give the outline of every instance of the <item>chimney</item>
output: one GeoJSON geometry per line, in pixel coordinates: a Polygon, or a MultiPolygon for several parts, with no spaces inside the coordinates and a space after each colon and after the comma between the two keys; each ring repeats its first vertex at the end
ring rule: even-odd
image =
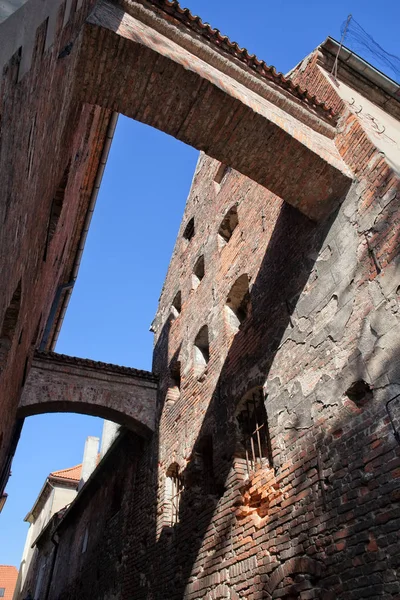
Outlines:
{"type": "Polygon", "coordinates": [[[99,441],[100,441],[98,437],[88,436],[85,443],[84,453],[83,457],[82,466],[81,477],[80,481],[78,485],[78,492],[88,479],[96,467],[98,461],[99,441]]]}
{"type": "Polygon", "coordinates": [[[104,420],[101,442],[100,451],[100,459],[102,459],[109,449],[116,438],[118,434],[120,426],[112,421],[104,420]]]}

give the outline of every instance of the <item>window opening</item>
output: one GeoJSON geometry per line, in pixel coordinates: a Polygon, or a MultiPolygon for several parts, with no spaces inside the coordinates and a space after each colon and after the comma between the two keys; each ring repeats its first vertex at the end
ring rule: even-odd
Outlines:
{"type": "Polygon", "coordinates": [[[170,510],[169,519],[169,525],[173,526],[179,522],[179,514],[181,497],[183,490],[183,483],[182,478],[179,471],[179,466],[175,463],[168,468],[167,475],[167,484],[169,484],[169,505],[170,510]]]}
{"type": "Polygon", "coordinates": [[[210,356],[209,347],[208,328],[205,324],[200,330],[197,335],[195,339],[194,352],[194,361],[197,366],[204,367],[208,364],[210,356]]]}
{"type": "Polygon", "coordinates": [[[1,598],[5,596],[5,588],[0,588],[0,598],[1,598]]]}
{"type": "Polygon", "coordinates": [[[373,394],[371,387],[368,383],[363,380],[359,380],[354,382],[353,382],[351,386],[347,389],[345,393],[349,399],[355,403],[357,407],[361,408],[367,404],[370,399],[371,401],[373,394]]]}
{"type": "Polygon", "coordinates": [[[175,361],[170,367],[168,389],[166,399],[166,407],[171,408],[180,397],[181,379],[181,366],[180,361],[175,361]]]}
{"type": "Polygon", "coordinates": [[[204,277],[205,272],[204,259],[204,255],[201,255],[197,260],[195,264],[192,276],[192,288],[193,290],[197,289],[197,288],[201,281],[204,277]]]}
{"type": "Polygon", "coordinates": [[[269,466],[272,467],[272,456],[268,426],[267,416],[264,403],[263,391],[260,389],[251,393],[250,397],[245,397],[237,416],[241,439],[241,444],[244,449],[247,469],[249,474],[263,465],[263,459],[267,458],[269,462],[269,466]]]}
{"type": "Polygon", "coordinates": [[[122,482],[118,478],[114,483],[114,488],[113,486],[112,494],[110,510],[110,518],[116,515],[120,510],[122,506],[123,490],[122,482]]]}
{"type": "Polygon", "coordinates": [[[213,460],[213,451],[212,436],[205,436],[202,437],[194,454],[195,467],[200,476],[201,482],[201,486],[205,494],[213,494],[215,486],[214,483],[213,460]]]}
{"type": "Polygon", "coordinates": [[[82,548],[81,552],[82,554],[86,552],[88,544],[88,537],[89,533],[88,531],[88,527],[86,527],[84,533],[84,535],[82,543],[82,548]]]}
{"type": "Polygon", "coordinates": [[[222,163],[221,162],[215,174],[214,178],[214,182],[219,185],[220,185],[224,177],[229,170],[229,167],[222,163]]]}
{"type": "Polygon", "coordinates": [[[230,239],[234,231],[238,224],[238,218],[237,207],[233,206],[226,214],[223,219],[221,223],[218,231],[219,241],[220,246],[223,247],[230,239]]]}
{"type": "Polygon", "coordinates": [[[195,228],[194,217],[192,217],[187,224],[184,230],[183,235],[184,238],[189,241],[192,239],[195,233],[195,228]]]}
{"type": "Polygon", "coordinates": [[[20,280],[14,292],[10,303],[5,313],[2,326],[0,338],[0,373],[4,369],[9,351],[11,348],[17,326],[21,303],[21,280],[20,280]]]}
{"type": "Polygon", "coordinates": [[[172,303],[171,311],[174,317],[177,318],[181,312],[182,307],[181,292],[182,291],[178,291],[173,300],[172,303]]]}
{"type": "Polygon", "coordinates": [[[176,388],[177,392],[180,393],[181,383],[181,365],[180,361],[177,361],[171,366],[170,371],[170,382],[171,380],[172,387],[176,388]]]}
{"type": "Polygon", "coordinates": [[[249,284],[248,274],[243,274],[234,283],[230,291],[226,301],[225,312],[227,321],[232,331],[236,333],[239,329],[241,325],[247,317],[250,305],[249,284]]]}
{"type": "Polygon", "coordinates": [[[68,179],[70,167],[70,162],[69,162],[64,172],[61,180],[54,196],[51,206],[47,232],[46,241],[43,258],[44,261],[46,261],[48,249],[57,229],[58,222],[62,211],[68,179]]]}

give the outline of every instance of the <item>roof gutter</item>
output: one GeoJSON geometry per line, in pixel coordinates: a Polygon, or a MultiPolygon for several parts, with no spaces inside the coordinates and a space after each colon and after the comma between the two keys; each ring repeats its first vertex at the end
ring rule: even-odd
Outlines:
{"type": "Polygon", "coordinates": [[[400,87],[399,83],[375,67],[360,56],[333,38],[328,36],[324,42],[319,46],[351,68],[360,75],[365,77],[369,81],[377,86],[397,100],[400,100],[400,87]]]}
{"type": "MultiPolygon", "coordinates": [[[[61,287],[61,291],[66,290],[59,317],[56,324],[56,328],[50,346],[50,351],[54,351],[73,290],[73,286],[76,281],[78,274],[86,241],[101,184],[111,145],[114,135],[118,119],[118,113],[114,111],[111,115],[101,156],[92,192],[90,199],[76,256],[72,269],[72,274],[69,283],[61,287]]],[[[53,326],[57,310],[52,310],[50,316],[49,321],[46,326],[46,331],[50,333],[53,326]]],[[[61,294],[60,292],[58,299],[59,302],[61,294]]]]}

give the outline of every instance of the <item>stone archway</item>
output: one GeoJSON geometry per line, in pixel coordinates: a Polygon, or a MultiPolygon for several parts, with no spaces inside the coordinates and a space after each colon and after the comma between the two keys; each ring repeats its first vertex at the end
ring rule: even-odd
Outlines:
{"type": "Polygon", "coordinates": [[[37,352],[24,388],[17,414],[19,418],[50,412],[77,412],[100,417],[117,422],[143,436],[148,436],[154,431],[157,384],[157,378],[151,373],[134,369],[51,353],[41,353],[37,352]]]}

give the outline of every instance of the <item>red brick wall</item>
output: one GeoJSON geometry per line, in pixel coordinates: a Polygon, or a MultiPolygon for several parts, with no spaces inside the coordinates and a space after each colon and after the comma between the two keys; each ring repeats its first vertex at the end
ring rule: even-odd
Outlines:
{"type": "Polygon", "coordinates": [[[18,81],[20,57],[17,53],[4,68],[0,82],[0,187],[2,191],[1,214],[0,258],[2,267],[0,297],[0,333],[10,303],[19,283],[21,287],[21,300],[13,337],[5,341],[7,352],[1,352],[0,379],[0,464],[4,465],[6,456],[9,452],[19,395],[32,358],[33,350],[41,338],[58,284],[69,281],[80,233],[95,175],[109,114],[96,107],[80,106],[72,100],[72,84],[75,62],[74,57],[58,58],[58,54],[68,43],[74,30],[82,20],[90,2],[84,2],[79,12],[72,11],[70,19],[62,30],[64,4],[59,11],[54,44],[45,51],[46,21],[38,28],[30,70],[18,81]],[[69,164],[69,175],[62,211],[44,261],[48,225],[53,199],[69,164]]]}
{"type": "MultiPolygon", "coordinates": [[[[218,192],[212,180],[218,168],[216,161],[202,157],[197,171],[163,293],[158,314],[154,367],[161,375],[160,403],[167,396],[169,363],[177,358],[182,364],[181,398],[164,405],[160,420],[159,467],[159,513],[162,509],[165,474],[170,463],[177,462],[189,483],[194,449],[203,435],[213,436],[215,486],[227,489],[221,497],[204,497],[188,483],[182,498],[180,522],[175,528],[156,585],[168,585],[171,570],[175,573],[173,598],[220,598],[235,593],[244,598],[279,597],[293,585],[305,590],[301,598],[397,597],[400,590],[396,577],[398,542],[395,532],[399,525],[398,483],[399,451],[390,427],[384,403],[399,391],[398,296],[399,277],[398,256],[399,182],[380,153],[373,147],[356,116],[349,112],[324,78],[316,77],[313,91],[343,111],[337,143],[341,155],[358,177],[341,208],[326,222],[317,227],[247,179],[234,172],[227,175],[218,192]],[[254,385],[263,385],[268,396],[266,402],[276,471],[265,469],[251,485],[248,493],[243,493],[243,470],[233,457],[235,448],[234,410],[241,396],[254,385]],[[245,271],[251,279],[251,315],[234,338],[229,336],[224,319],[224,304],[234,280],[245,271]],[[202,325],[209,324],[211,355],[206,374],[199,379],[193,366],[193,342],[202,325]],[[225,249],[218,250],[217,231],[224,214],[234,203],[238,203],[239,225],[225,249]],[[374,391],[360,408],[345,395],[346,390],[357,380],[366,380],[374,391]],[[204,252],[206,276],[195,291],[191,291],[191,271],[198,256],[204,252]],[[182,312],[174,321],[167,321],[171,303],[178,289],[182,290],[182,312]],[[193,214],[197,233],[189,243],[182,238],[183,227],[193,214]]],[[[164,531],[160,513],[157,532],[162,548],[164,531]]]]}
{"type": "MultiPolygon", "coordinates": [[[[359,121],[318,77],[319,95],[325,96],[341,110],[337,147],[357,178],[339,210],[318,226],[263,188],[233,170],[227,173],[219,186],[212,181],[220,165],[203,154],[198,165],[154,325],[156,335],[154,370],[161,376],[158,407],[158,431],[139,456],[133,452],[127,437],[115,453],[113,465],[100,487],[93,486],[61,538],[56,587],[49,598],[131,598],[146,599],[293,598],[310,599],[399,598],[399,448],[394,439],[384,403],[400,391],[398,291],[400,284],[398,253],[399,183],[380,153],[370,144],[359,121]],[[265,393],[273,461],[247,479],[244,460],[238,453],[235,411],[245,392],[260,385],[265,393]],[[250,314],[235,335],[230,332],[224,316],[226,300],[234,281],[246,272],[250,281],[250,314]],[[165,477],[172,464],[178,464],[184,483],[179,512],[179,522],[170,527],[165,477]],[[203,325],[209,328],[210,361],[202,374],[194,365],[194,340],[203,325]],[[235,203],[240,221],[226,247],[218,244],[218,229],[225,214],[235,203]],[[212,477],[206,486],[196,463],[205,439],[212,440],[212,477]],[[124,510],[111,526],[105,519],[118,479],[124,484],[124,510]],[[88,522],[93,530],[93,546],[85,558],[79,555],[78,543],[88,522]],[[197,288],[192,290],[192,267],[203,253],[206,273],[197,288]],[[349,390],[354,382],[364,380],[372,389],[357,403],[349,390]],[[172,389],[171,369],[178,360],[181,365],[181,390],[172,389]],[[170,318],[171,304],[178,290],[182,293],[181,315],[170,318]],[[187,223],[194,215],[196,235],[189,241],[182,237],[187,223]]],[[[312,80],[312,60],[303,76],[312,80]]]]}

